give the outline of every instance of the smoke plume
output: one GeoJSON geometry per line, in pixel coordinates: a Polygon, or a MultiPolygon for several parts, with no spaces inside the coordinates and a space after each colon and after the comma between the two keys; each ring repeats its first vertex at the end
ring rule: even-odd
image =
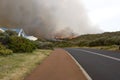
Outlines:
{"type": "Polygon", "coordinates": [[[80,0],[0,0],[0,26],[4,27],[17,28],[23,28],[27,34],[31,34],[38,37],[51,38],[53,38],[57,33],[58,32],[62,32],[62,35],[71,35],[71,33],[74,33],[79,35],[82,34],[91,33],[95,33],[101,31],[96,27],[92,26],[86,14],[86,12],[82,4],[81,2],[80,4],[80,0]]]}

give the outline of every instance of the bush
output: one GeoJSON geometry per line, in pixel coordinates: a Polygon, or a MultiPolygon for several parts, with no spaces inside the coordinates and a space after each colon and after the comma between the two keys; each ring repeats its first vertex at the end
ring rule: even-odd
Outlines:
{"type": "Polygon", "coordinates": [[[53,49],[53,43],[49,42],[43,42],[37,41],[36,44],[37,48],[40,49],[53,49]]]}
{"type": "Polygon", "coordinates": [[[14,52],[12,50],[8,49],[4,49],[0,50],[0,55],[5,55],[3,56],[10,55],[14,52]]]}
{"type": "Polygon", "coordinates": [[[71,47],[75,45],[68,41],[55,41],[57,42],[53,42],[55,48],[56,47],[63,47],[61,48],[67,47],[71,47]]]}
{"type": "Polygon", "coordinates": [[[90,42],[83,40],[85,41],[80,41],[78,44],[78,46],[82,47],[83,46],[88,46],[88,43],[90,42]]]}
{"type": "Polygon", "coordinates": [[[0,55],[10,55],[14,52],[12,50],[8,49],[6,49],[6,47],[0,43],[0,55]]]}
{"type": "Polygon", "coordinates": [[[6,49],[6,47],[0,43],[0,50],[6,49]]]}
{"type": "Polygon", "coordinates": [[[93,47],[94,46],[104,46],[105,44],[105,38],[99,38],[95,40],[94,40],[90,42],[89,41],[89,46],[93,47]]]}
{"type": "Polygon", "coordinates": [[[10,36],[17,36],[17,33],[14,31],[6,30],[8,31],[6,31],[2,33],[0,33],[0,42],[5,45],[7,45],[9,40],[10,36]]]}
{"type": "Polygon", "coordinates": [[[6,34],[10,36],[17,36],[17,33],[15,31],[7,30],[6,29],[5,34],[6,34]]]}
{"type": "Polygon", "coordinates": [[[111,38],[106,39],[104,43],[105,43],[106,46],[109,46],[117,44],[116,43],[116,39],[113,37],[111,38]]]}
{"type": "Polygon", "coordinates": [[[27,52],[31,52],[36,49],[36,48],[35,44],[31,41],[27,39],[20,37],[15,36],[11,36],[9,40],[9,44],[8,45],[9,49],[14,50],[12,51],[16,53],[21,52],[19,53],[27,52]]]}
{"type": "Polygon", "coordinates": [[[0,32],[0,36],[4,36],[5,34],[6,33],[0,32]]]}

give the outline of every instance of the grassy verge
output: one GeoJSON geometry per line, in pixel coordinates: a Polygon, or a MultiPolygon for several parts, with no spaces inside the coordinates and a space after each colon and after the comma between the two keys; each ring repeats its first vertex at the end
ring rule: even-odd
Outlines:
{"type": "Polygon", "coordinates": [[[15,54],[8,56],[4,57],[6,56],[0,56],[0,80],[23,80],[26,75],[28,74],[38,65],[49,55],[50,55],[51,50],[37,50],[32,53],[15,54]]]}
{"type": "Polygon", "coordinates": [[[102,46],[90,47],[84,47],[87,48],[91,48],[96,49],[107,50],[116,51],[120,51],[119,48],[119,46],[115,45],[111,45],[113,46],[102,46]]]}

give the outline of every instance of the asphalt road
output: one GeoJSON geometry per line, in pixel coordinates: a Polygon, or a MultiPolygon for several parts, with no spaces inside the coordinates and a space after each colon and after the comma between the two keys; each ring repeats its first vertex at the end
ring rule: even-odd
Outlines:
{"type": "Polygon", "coordinates": [[[92,79],[93,80],[120,80],[120,52],[107,51],[103,50],[90,49],[80,48],[68,48],[64,49],[67,50],[78,62],[85,70],[92,79]]]}

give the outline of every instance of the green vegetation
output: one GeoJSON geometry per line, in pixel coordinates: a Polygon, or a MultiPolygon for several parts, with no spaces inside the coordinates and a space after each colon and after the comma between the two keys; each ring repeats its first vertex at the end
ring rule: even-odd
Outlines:
{"type": "Polygon", "coordinates": [[[73,42],[65,41],[67,40],[63,41],[56,41],[54,42],[53,40],[53,46],[56,47],[61,47],[62,48],[67,47],[71,47],[75,45],[71,43],[73,42]]]}
{"type": "Polygon", "coordinates": [[[8,30],[4,33],[10,36],[17,36],[17,33],[14,31],[8,30]]]}
{"type": "Polygon", "coordinates": [[[31,52],[35,50],[36,48],[39,49],[52,49],[56,47],[63,47],[61,48],[66,47],[93,47],[104,46],[108,47],[111,46],[115,46],[113,45],[117,46],[118,49],[120,49],[119,47],[120,45],[120,31],[116,32],[107,32],[100,34],[90,34],[78,36],[77,38],[71,39],[55,40],[56,41],[51,40],[47,40],[42,38],[40,38],[36,41],[34,41],[34,42],[27,39],[21,37],[17,37],[15,32],[9,31],[4,32],[6,33],[0,33],[0,41],[5,47],[6,45],[6,49],[9,49],[16,53],[27,52],[31,52]]]}
{"type": "Polygon", "coordinates": [[[26,75],[27,75],[38,65],[49,55],[50,55],[51,50],[35,50],[32,54],[28,53],[24,54],[23,53],[19,54],[14,54],[7,56],[0,56],[0,80],[23,80],[26,75]]]}
{"type": "Polygon", "coordinates": [[[107,49],[112,48],[116,47],[115,48],[119,49],[120,43],[120,32],[119,31],[117,32],[107,32],[100,34],[90,34],[78,36],[79,37],[69,40],[70,39],[66,39],[59,41],[55,41],[51,42],[54,44],[54,47],[96,47],[100,46],[101,48],[102,50],[102,48],[107,49]]]}
{"type": "MultiPolygon", "coordinates": [[[[119,50],[119,46],[115,45],[110,45],[112,46],[100,46],[90,47],[91,48],[97,49],[108,50],[112,50],[116,51],[119,50]]],[[[88,47],[88,48],[89,48],[89,47],[88,47]]]]}
{"type": "Polygon", "coordinates": [[[15,36],[11,36],[9,39],[8,47],[9,46],[8,48],[12,50],[14,50],[12,51],[16,53],[17,52],[18,53],[19,52],[23,53],[21,52],[31,52],[35,50],[36,48],[35,44],[31,41],[27,39],[20,37],[15,36]]]}
{"type": "Polygon", "coordinates": [[[80,45],[79,46],[105,46],[116,45],[120,45],[120,32],[105,32],[107,33],[99,34],[93,34],[83,35],[71,40],[71,41],[76,43],[80,45]],[[83,44],[84,42],[84,45],[83,44]]]}
{"type": "Polygon", "coordinates": [[[46,41],[41,42],[43,41],[36,41],[33,43],[35,43],[37,48],[40,49],[53,49],[54,46],[52,42],[46,41]]]}
{"type": "Polygon", "coordinates": [[[14,52],[12,50],[8,49],[6,49],[6,47],[0,43],[0,55],[7,56],[5,55],[10,55],[14,52]]]}
{"type": "MultiPolygon", "coordinates": [[[[109,46],[116,45],[120,45],[120,32],[110,32],[112,33],[108,32],[110,33],[107,32],[106,33],[100,34],[94,34],[82,36],[77,38],[78,39],[75,39],[80,41],[81,39],[85,41],[86,41],[86,45],[83,46],[88,46],[92,47],[97,46],[109,46]]],[[[81,46],[80,44],[79,46],[81,46]]]]}
{"type": "Polygon", "coordinates": [[[31,41],[22,37],[18,37],[16,32],[12,31],[9,31],[9,30],[5,32],[4,33],[0,32],[0,80],[23,80],[26,75],[28,74],[38,65],[48,56],[50,55],[51,50],[43,50],[44,49],[51,49],[53,48],[53,44],[52,43],[47,41],[48,40],[40,39],[37,41],[31,41]],[[42,50],[40,50],[41,48],[42,50]]]}
{"type": "Polygon", "coordinates": [[[9,30],[3,33],[0,33],[0,42],[1,42],[4,47],[5,45],[5,49],[1,49],[0,52],[1,55],[4,54],[2,55],[7,54],[5,55],[10,54],[13,53],[11,52],[18,53],[33,52],[36,48],[36,46],[33,41],[31,41],[22,37],[18,37],[16,32],[12,31],[9,31],[9,30]]]}
{"type": "Polygon", "coordinates": [[[21,37],[17,37],[15,32],[9,31],[4,32],[6,33],[1,33],[0,31],[0,80],[23,80],[24,77],[28,74],[39,64],[50,54],[51,50],[46,50],[48,49],[52,49],[58,47],[63,47],[61,48],[68,47],[88,47],[100,49],[116,50],[120,50],[120,32],[108,32],[100,34],[90,34],[78,36],[77,38],[71,39],[56,40],[54,41],[52,40],[40,39],[37,41],[31,41],[27,39],[21,37]],[[37,50],[39,49],[47,49],[45,50],[37,50]]]}

